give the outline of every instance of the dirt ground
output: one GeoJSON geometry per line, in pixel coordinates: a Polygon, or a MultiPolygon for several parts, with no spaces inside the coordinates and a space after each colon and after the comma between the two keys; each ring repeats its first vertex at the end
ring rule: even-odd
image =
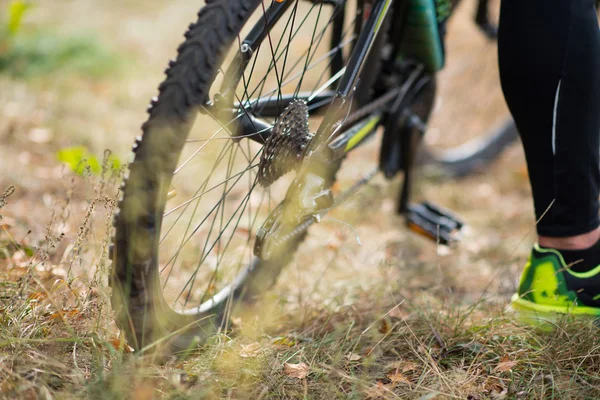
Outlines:
{"type": "MultiPolygon", "coordinates": [[[[116,178],[78,177],[57,161],[57,150],[82,144],[101,159],[106,148],[124,161],[146,115],[145,108],[163,77],[163,70],[201,4],[187,0],[147,0],[142,7],[137,1],[48,0],[35,5],[29,24],[50,26],[64,34],[91,32],[123,60],[118,70],[98,78],[58,71],[50,76],[21,79],[0,74],[0,192],[12,185],[15,189],[1,209],[0,305],[5,333],[0,333],[0,397],[55,398],[91,397],[96,398],[311,398],[583,398],[598,395],[592,375],[598,371],[595,350],[561,354],[568,366],[547,361],[558,354],[543,352],[555,341],[514,324],[504,313],[536,234],[523,153],[516,143],[487,169],[462,180],[449,180],[423,173],[416,195],[454,210],[466,223],[463,242],[453,248],[439,247],[405,230],[403,220],[393,213],[400,182],[386,182],[381,176],[313,230],[297,256],[268,297],[276,300],[278,311],[269,317],[270,308],[265,305],[261,328],[243,320],[244,329],[228,345],[215,343],[205,353],[186,361],[174,361],[164,367],[138,367],[130,354],[113,351],[119,334],[112,321],[105,290],[108,271],[106,256],[107,235],[117,186],[116,178]],[[306,365],[311,373],[296,380],[288,370],[306,365]],[[482,345],[495,355],[489,358],[473,348],[482,345]],[[581,381],[567,378],[581,372],[581,381]],[[37,260],[32,272],[30,258],[37,260]]],[[[442,146],[457,137],[470,137],[508,116],[499,86],[494,43],[484,39],[471,20],[474,2],[465,0],[448,31],[447,67],[439,74],[440,95],[427,135],[431,145],[442,146]]],[[[588,336],[576,336],[579,346],[588,336]]],[[[360,157],[375,157],[371,151],[360,157]]],[[[372,158],[357,161],[372,163],[372,158]]]]}

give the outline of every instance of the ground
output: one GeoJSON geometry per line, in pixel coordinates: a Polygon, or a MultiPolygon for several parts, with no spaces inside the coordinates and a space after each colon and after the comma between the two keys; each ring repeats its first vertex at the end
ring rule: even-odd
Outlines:
{"type": "MultiPolygon", "coordinates": [[[[215,337],[190,357],[156,364],[131,352],[112,321],[107,280],[109,269],[106,253],[120,174],[106,163],[100,174],[88,170],[78,175],[56,159],[58,150],[83,145],[102,162],[108,148],[119,160],[125,160],[167,63],[200,4],[184,0],[122,1],[93,2],[68,0],[40,2],[31,12],[27,24],[48,27],[62,35],[93,35],[116,61],[98,75],[67,69],[26,78],[0,73],[0,192],[0,253],[0,397],[7,398],[344,398],[473,399],[496,398],[599,398],[598,373],[600,365],[596,327],[586,321],[558,321],[553,329],[542,330],[519,323],[506,309],[536,233],[523,154],[517,143],[492,165],[470,177],[458,180],[445,179],[423,171],[417,195],[454,210],[467,224],[462,243],[452,248],[440,247],[406,231],[402,219],[393,213],[399,182],[389,183],[380,177],[314,230],[276,286],[252,312],[234,319],[232,331],[215,337]]],[[[441,93],[429,133],[433,139],[462,132],[478,132],[485,123],[506,116],[497,78],[494,43],[484,40],[470,21],[473,2],[465,2],[449,32],[447,67],[439,76],[441,93]]]]}

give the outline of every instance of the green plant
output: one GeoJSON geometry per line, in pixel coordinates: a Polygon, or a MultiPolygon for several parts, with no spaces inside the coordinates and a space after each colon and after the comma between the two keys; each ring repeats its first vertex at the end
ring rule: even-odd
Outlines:
{"type": "Polygon", "coordinates": [[[27,77],[47,74],[59,71],[71,72],[76,71],[88,75],[98,76],[114,69],[118,64],[115,55],[105,49],[103,45],[92,35],[84,33],[73,35],[65,36],[46,26],[38,26],[25,29],[24,21],[28,13],[34,7],[31,3],[21,0],[14,0],[8,4],[4,10],[5,18],[0,18],[0,72],[19,77],[27,77]]]}
{"type": "Polygon", "coordinates": [[[19,0],[15,0],[6,5],[6,17],[4,21],[0,21],[0,55],[8,52],[11,50],[15,37],[21,29],[23,19],[32,6],[27,2],[19,0]]]}
{"type": "Polygon", "coordinates": [[[115,171],[119,171],[121,167],[121,163],[119,159],[108,151],[104,154],[104,160],[101,162],[95,155],[91,154],[87,148],[83,146],[76,146],[60,149],[57,153],[58,160],[66,164],[69,168],[71,170],[79,175],[83,175],[87,173],[95,175],[101,175],[105,171],[110,170],[115,171]]]}
{"type": "Polygon", "coordinates": [[[27,12],[31,7],[30,3],[18,0],[15,0],[10,3],[8,7],[9,12],[8,14],[7,29],[9,35],[16,35],[20,29],[22,25],[22,21],[27,12]]]}

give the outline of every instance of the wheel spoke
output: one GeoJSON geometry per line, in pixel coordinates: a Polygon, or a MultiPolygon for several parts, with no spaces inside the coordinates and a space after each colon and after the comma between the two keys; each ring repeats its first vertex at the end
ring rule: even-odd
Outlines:
{"type": "MultiPolygon", "coordinates": [[[[160,264],[161,286],[165,292],[169,291],[168,302],[175,307],[187,307],[198,302],[203,303],[238,274],[245,265],[249,265],[253,256],[252,246],[255,232],[262,222],[281,201],[285,192],[263,188],[258,185],[258,166],[262,151],[259,141],[251,138],[268,130],[263,123],[251,133],[246,133],[238,126],[242,117],[245,126],[259,116],[262,109],[272,99],[271,106],[283,107],[284,95],[296,97],[304,89],[310,99],[333,85],[343,73],[343,69],[332,77],[328,75],[335,54],[340,52],[355,40],[353,28],[354,18],[341,32],[340,41],[335,48],[320,49],[333,20],[345,9],[337,5],[331,9],[331,16],[322,2],[315,2],[306,7],[296,0],[276,26],[282,29],[266,32],[263,40],[256,47],[249,62],[235,79],[215,85],[223,91],[223,100],[214,107],[204,107],[201,115],[206,117],[213,129],[196,137],[189,137],[185,143],[190,145],[174,172],[177,191],[186,194],[182,200],[169,204],[169,208],[163,214],[163,233],[159,242],[164,256],[160,264]],[[238,110],[230,116],[214,110],[224,110],[232,102],[238,110]],[[314,73],[314,79],[305,79],[308,73],[314,73]],[[186,274],[184,280],[178,279],[181,272],[186,274]],[[211,161],[205,168],[202,162],[211,161]],[[186,190],[194,182],[193,189],[186,190]],[[293,47],[296,42],[302,47],[293,47]]],[[[244,37],[238,33],[232,55],[234,62],[239,62],[244,37]]],[[[262,2],[257,11],[266,22],[268,3],[262,2]]],[[[217,78],[221,80],[230,75],[219,70],[217,78]]],[[[237,71],[233,65],[224,71],[237,71]]]]}

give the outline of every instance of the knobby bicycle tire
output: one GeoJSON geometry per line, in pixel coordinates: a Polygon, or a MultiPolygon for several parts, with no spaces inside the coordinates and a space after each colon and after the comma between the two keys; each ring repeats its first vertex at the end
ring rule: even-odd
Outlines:
{"type": "MultiPolygon", "coordinates": [[[[166,72],[167,78],[159,87],[159,96],[153,99],[149,108],[149,119],[142,125],[143,136],[137,139],[133,148],[134,158],[129,167],[128,175],[122,185],[122,197],[114,220],[115,232],[111,254],[113,264],[110,282],[112,289],[111,299],[117,324],[121,328],[130,344],[137,350],[152,348],[171,353],[189,349],[213,334],[225,321],[233,300],[243,294],[245,298],[251,298],[268,288],[276,279],[282,268],[290,261],[306,233],[299,234],[287,248],[286,253],[277,259],[266,261],[255,259],[231,283],[231,295],[210,309],[189,313],[176,312],[165,300],[162,292],[158,264],[158,256],[162,218],[172,177],[187,137],[199,110],[209,99],[209,93],[225,55],[252,14],[261,5],[261,0],[209,0],[198,14],[197,22],[191,24],[185,35],[185,41],[179,46],[176,60],[171,61],[166,72]]],[[[378,52],[383,41],[379,39],[371,54],[378,52]]]]}
{"type": "Polygon", "coordinates": [[[184,316],[173,311],[165,302],[160,293],[160,286],[157,268],[157,233],[160,229],[161,214],[165,203],[166,190],[186,137],[202,104],[208,100],[208,91],[216,75],[216,68],[224,56],[224,52],[236,38],[237,33],[260,3],[260,0],[208,0],[198,14],[198,20],[190,25],[185,35],[185,41],[179,46],[176,61],[171,61],[166,72],[167,78],[159,87],[159,96],[153,99],[149,108],[149,119],[142,125],[143,136],[136,139],[133,149],[134,159],[129,166],[129,173],[122,185],[122,197],[114,221],[115,229],[114,246],[111,252],[113,263],[111,279],[112,295],[111,299],[117,324],[124,332],[130,344],[138,350],[182,329],[181,333],[169,339],[170,352],[188,348],[197,337],[209,335],[220,322],[209,316],[209,320],[198,321],[198,316],[184,316]]]}

